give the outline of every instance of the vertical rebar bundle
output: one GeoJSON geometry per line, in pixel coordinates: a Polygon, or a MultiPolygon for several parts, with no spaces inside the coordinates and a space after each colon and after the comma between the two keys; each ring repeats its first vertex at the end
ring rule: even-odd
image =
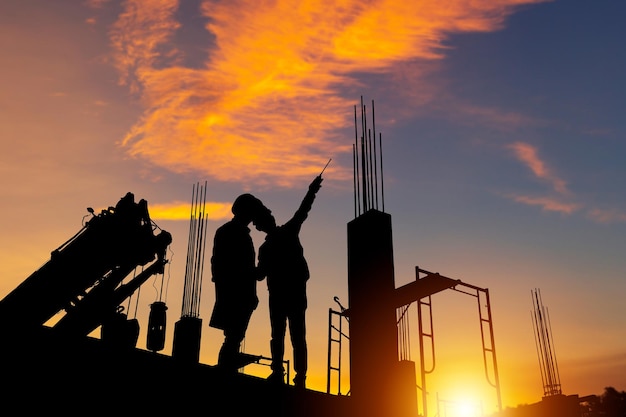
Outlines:
{"type": "Polygon", "coordinates": [[[540,292],[537,288],[531,291],[533,302],[532,318],[535,331],[535,339],[540,367],[542,381],[544,389],[544,396],[552,396],[561,394],[561,386],[555,352],[552,339],[552,330],[547,309],[543,305],[540,292]]]}
{"type": "Polygon", "coordinates": [[[206,201],[206,181],[203,187],[198,184],[193,185],[188,246],[184,284],[184,289],[181,317],[198,317],[199,315],[202,278],[203,272],[205,251],[206,237],[207,232],[206,227],[207,215],[205,211],[206,201]]]}
{"type": "Polygon", "coordinates": [[[367,128],[367,111],[366,107],[363,103],[363,97],[361,97],[361,133],[359,138],[357,118],[357,106],[354,107],[355,133],[355,142],[353,145],[353,165],[355,218],[372,209],[379,210],[379,196],[381,206],[380,210],[384,213],[384,192],[383,181],[382,146],[382,135],[379,133],[378,142],[378,148],[376,142],[376,136],[374,106],[374,102],[372,99],[372,120],[373,132],[367,128]],[[380,190],[379,187],[379,173],[380,175],[380,190]]]}

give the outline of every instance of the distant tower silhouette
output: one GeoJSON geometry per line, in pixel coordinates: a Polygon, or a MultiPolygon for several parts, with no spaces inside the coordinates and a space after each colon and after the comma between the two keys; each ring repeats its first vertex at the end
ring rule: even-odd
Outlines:
{"type": "Polygon", "coordinates": [[[207,216],[205,211],[206,199],[206,181],[203,187],[198,184],[193,186],[187,257],[181,318],[175,325],[172,356],[184,362],[193,363],[199,362],[199,358],[202,322],[199,316],[201,289],[204,262],[206,235],[206,222],[207,216]]]}
{"type": "Polygon", "coordinates": [[[533,304],[532,316],[535,333],[535,338],[544,392],[545,397],[557,396],[562,394],[560,379],[555,352],[552,339],[552,331],[547,308],[543,305],[540,292],[537,288],[531,291],[533,304]]]}
{"type": "MultiPolygon", "coordinates": [[[[393,252],[391,216],[384,211],[382,180],[382,142],[380,137],[378,149],[375,142],[375,126],[373,139],[367,127],[366,109],[361,98],[361,124],[362,136],[358,137],[357,110],[355,105],[355,143],[353,149],[355,199],[355,219],[348,223],[348,271],[350,355],[350,385],[351,397],[358,407],[357,414],[378,417],[416,416],[417,412],[415,389],[415,367],[407,367],[406,361],[400,362],[398,354],[398,336],[396,316],[393,252]]],[[[374,117],[374,105],[372,101],[372,120],[374,117]]]]}

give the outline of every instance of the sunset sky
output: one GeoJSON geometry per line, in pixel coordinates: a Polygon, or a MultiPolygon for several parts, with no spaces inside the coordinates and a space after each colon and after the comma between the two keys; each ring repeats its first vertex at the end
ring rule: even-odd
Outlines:
{"type": "MultiPolygon", "coordinates": [[[[230,204],[239,193],[251,192],[265,202],[282,225],[297,208],[309,184],[330,158],[322,186],[301,235],[312,274],[308,288],[309,388],[326,391],[328,308],[338,309],[334,296],[347,307],[347,223],[354,218],[352,147],[354,139],[354,106],[375,104],[375,124],[384,144],[384,210],[392,216],[396,287],[415,280],[415,266],[489,290],[503,406],[540,402],[543,390],[531,318],[531,290],[539,289],[549,313],[563,394],[601,394],[607,386],[626,391],[626,192],[626,48],[626,2],[614,0],[436,0],[410,1],[80,0],[5,0],[0,3],[0,171],[3,177],[0,224],[1,299],[43,264],[54,250],[81,229],[89,206],[98,211],[114,204],[129,191],[147,202],[154,222],[173,235],[167,280],[168,336],[164,353],[170,354],[174,323],[180,318],[193,184],[207,182],[208,252],[215,229],[230,218],[230,204]]],[[[475,404],[486,412],[496,411],[495,393],[485,380],[476,300],[448,290],[433,297],[436,370],[427,378],[430,415],[440,400],[475,404]]],[[[201,362],[215,365],[223,334],[207,325],[214,299],[207,254],[201,302],[203,325],[201,362]]],[[[244,347],[248,353],[269,356],[269,325],[265,282],[259,284],[260,305],[252,319],[244,347]]],[[[145,348],[148,306],[159,297],[156,282],[142,287],[137,315],[143,328],[138,347],[145,348]]],[[[265,377],[270,368],[249,366],[245,372],[265,377]]],[[[254,243],[261,244],[264,235],[253,229],[254,243]]],[[[419,363],[418,344],[413,344],[412,359],[419,363]]]]}

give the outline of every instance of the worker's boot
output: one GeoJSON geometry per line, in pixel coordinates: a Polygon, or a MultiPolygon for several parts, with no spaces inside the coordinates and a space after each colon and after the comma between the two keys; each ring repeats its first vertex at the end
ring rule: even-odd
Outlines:
{"type": "Polygon", "coordinates": [[[275,370],[267,377],[268,382],[272,383],[274,385],[282,385],[285,383],[284,372],[285,371],[281,371],[275,370]]]}
{"type": "Polygon", "coordinates": [[[297,374],[296,375],[294,379],[293,378],[294,386],[297,388],[303,389],[305,388],[305,384],[306,376],[297,374]]]}

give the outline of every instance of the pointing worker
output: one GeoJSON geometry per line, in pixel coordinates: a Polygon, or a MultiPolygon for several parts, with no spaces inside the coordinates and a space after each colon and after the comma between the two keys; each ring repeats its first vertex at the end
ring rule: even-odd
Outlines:
{"type": "Polygon", "coordinates": [[[321,187],[322,178],[320,173],[311,183],[307,192],[298,209],[290,220],[281,226],[277,226],[275,219],[270,210],[265,208],[254,222],[258,230],[267,233],[264,243],[259,247],[258,266],[262,278],[266,276],[269,295],[269,309],[271,328],[271,339],[270,343],[272,372],[267,379],[279,383],[284,383],[284,370],[283,363],[286,328],[288,323],[293,351],[295,377],[293,381],[296,387],[304,388],[307,369],[307,355],[305,313],[307,306],[306,283],[310,276],[309,269],[299,237],[300,230],[312,207],[316,194],[321,187]]]}

